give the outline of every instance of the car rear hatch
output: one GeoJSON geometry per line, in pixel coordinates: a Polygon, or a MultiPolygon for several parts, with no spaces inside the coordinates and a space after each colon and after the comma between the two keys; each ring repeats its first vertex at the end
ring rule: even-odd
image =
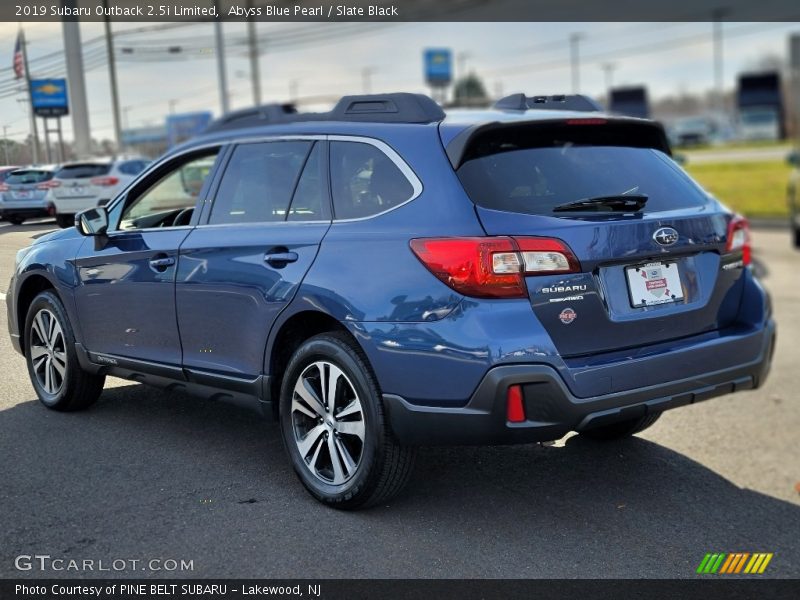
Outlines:
{"type": "Polygon", "coordinates": [[[111,169],[111,164],[107,162],[84,162],[65,165],[55,173],[55,179],[58,184],[53,190],[54,196],[59,199],[99,198],[107,188],[118,183],[117,178],[108,176],[111,169]]]}
{"type": "Polygon", "coordinates": [[[671,158],[661,127],[647,121],[593,117],[513,124],[506,123],[476,131],[460,151],[454,166],[488,236],[510,236],[524,258],[525,283],[532,308],[564,358],[648,345],[726,328],[735,322],[744,284],[742,274],[749,255],[747,224],[705,193],[671,158]]]}
{"type": "Polygon", "coordinates": [[[53,177],[53,173],[49,171],[31,169],[29,170],[18,170],[9,175],[0,187],[4,194],[4,199],[12,203],[16,201],[23,202],[39,201],[44,199],[46,195],[53,177]]]}

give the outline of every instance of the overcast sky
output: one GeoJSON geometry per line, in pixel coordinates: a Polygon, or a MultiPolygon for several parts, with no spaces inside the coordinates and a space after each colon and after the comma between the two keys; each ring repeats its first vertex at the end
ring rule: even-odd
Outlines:
{"type": "MultiPolygon", "coordinates": [[[[258,23],[258,34],[267,37],[260,60],[263,101],[286,101],[294,87],[300,97],[335,96],[363,91],[362,69],[370,67],[372,91],[426,91],[422,70],[422,52],[425,47],[448,47],[461,57],[465,69],[483,77],[490,93],[523,91],[529,94],[570,92],[571,86],[568,37],[577,31],[585,35],[581,42],[581,92],[597,96],[605,93],[603,63],[614,63],[613,84],[647,84],[654,98],[683,91],[703,92],[713,87],[711,23],[415,23],[393,24],[345,23],[297,24],[258,23]]],[[[212,24],[192,24],[167,30],[123,34],[143,24],[114,24],[118,47],[136,46],[135,56],[164,57],[164,53],[147,53],[145,44],[188,44],[196,49],[207,43],[205,58],[170,61],[117,61],[120,98],[128,127],[162,124],[173,99],[175,113],[203,110],[220,111],[212,24]]],[[[786,57],[789,33],[800,33],[799,23],[725,23],[725,88],[733,88],[737,72],[755,67],[764,56],[786,57]]],[[[97,139],[113,137],[107,66],[102,56],[103,44],[87,42],[103,34],[102,23],[81,23],[88,69],[86,79],[92,134],[97,139]]],[[[227,22],[224,26],[230,95],[233,108],[252,105],[249,66],[245,48],[240,44],[246,25],[227,22]]],[[[38,76],[35,59],[63,49],[60,23],[29,23],[25,25],[33,76],[38,76]]],[[[28,134],[28,120],[21,94],[0,99],[0,127],[7,125],[10,138],[21,139],[28,134]]],[[[12,54],[19,23],[0,23],[0,81],[11,77],[12,54]]],[[[43,68],[48,74],[64,67],[59,56],[43,68]]],[[[65,136],[71,138],[71,124],[65,119],[65,136]]]]}

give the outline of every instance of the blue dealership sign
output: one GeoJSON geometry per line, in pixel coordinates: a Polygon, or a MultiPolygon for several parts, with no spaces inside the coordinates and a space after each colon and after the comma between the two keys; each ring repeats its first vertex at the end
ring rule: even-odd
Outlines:
{"type": "Polygon", "coordinates": [[[68,114],[68,99],[66,79],[35,79],[30,81],[30,88],[32,107],[35,114],[42,117],[59,117],[68,114]]]}
{"type": "Polygon", "coordinates": [[[425,78],[427,83],[432,86],[446,86],[452,81],[452,53],[450,49],[444,48],[434,48],[424,50],[424,62],[425,78]]]}

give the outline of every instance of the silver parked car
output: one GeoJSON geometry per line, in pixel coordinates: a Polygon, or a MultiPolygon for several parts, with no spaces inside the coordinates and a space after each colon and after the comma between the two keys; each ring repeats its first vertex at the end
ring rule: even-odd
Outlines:
{"type": "Polygon", "coordinates": [[[55,171],[54,167],[29,167],[18,169],[9,173],[0,185],[0,214],[6,220],[15,225],[22,224],[26,219],[55,216],[55,207],[52,199],[53,179],[55,171]]]}

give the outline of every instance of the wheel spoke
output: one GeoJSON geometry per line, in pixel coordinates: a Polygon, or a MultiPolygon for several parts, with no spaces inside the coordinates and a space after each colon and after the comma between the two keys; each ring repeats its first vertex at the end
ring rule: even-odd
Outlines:
{"type": "Polygon", "coordinates": [[[55,348],[60,339],[62,335],[62,331],[55,318],[51,318],[51,331],[48,338],[51,348],[55,348]]]}
{"type": "Polygon", "coordinates": [[[352,475],[357,467],[356,463],[345,446],[340,439],[333,435],[337,450],[342,458],[348,476],[352,475]]]}
{"type": "Polygon", "coordinates": [[[325,399],[326,405],[329,411],[333,411],[335,407],[336,397],[336,393],[339,381],[343,374],[339,368],[333,365],[329,365],[329,374],[327,384],[327,393],[325,399]]]}
{"type": "Polygon", "coordinates": [[[292,402],[292,412],[299,412],[312,419],[317,419],[319,416],[309,409],[303,404],[293,397],[292,402]]]}
{"type": "Polygon", "coordinates": [[[65,375],[66,368],[65,357],[64,353],[58,352],[54,352],[51,360],[51,364],[63,379],[65,375]]]}
{"type": "Polygon", "coordinates": [[[48,359],[48,355],[46,354],[37,359],[38,362],[33,362],[33,366],[34,372],[38,373],[41,369],[42,365],[46,363],[48,359]]]}
{"type": "Polygon", "coordinates": [[[347,406],[335,415],[337,419],[343,418],[352,414],[361,413],[361,406],[359,401],[356,399],[351,401],[347,406]]]}
{"type": "Polygon", "coordinates": [[[45,378],[44,387],[46,392],[52,394],[52,390],[53,386],[51,376],[52,378],[52,370],[51,363],[49,355],[45,362],[45,378]]]}
{"type": "Polygon", "coordinates": [[[30,352],[31,360],[36,361],[43,356],[47,356],[48,353],[46,348],[42,346],[31,346],[30,352]]]}
{"type": "Polygon", "coordinates": [[[308,433],[303,438],[297,441],[297,445],[301,455],[304,460],[313,446],[325,430],[325,425],[319,425],[308,431],[308,433]]]}
{"type": "Polygon", "coordinates": [[[48,313],[47,316],[47,341],[51,348],[56,337],[56,327],[57,323],[54,317],[48,313]]]}
{"type": "Polygon", "coordinates": [[[357,436],[363,443],[364,439],[365,430],[363,421],[341,421],[336,423],[335,429],[341,434],[357,436]]]}
{"type": "Polygon", "coordinates": [[[34,319],[32,323],[32,327],[34,331],[38,337],[41,343],[46,345],[48,339],[45,333],[46,329],[44,325],[42,314],[43,316],[44,312],[42,311],[37,314],[34,319]]]}
{"type": "Polygon", "coordinates": [[[345,480],[345,475],[343,471],[342,460],[335,442],[335,436],[332,435],[327,438],[327,444],[333,470],[334,477],[333,478],[333,484],[336,485],[343,483],[345,480]]]}
{"type": "Polygon", "coordinates": [[[294,393],[298,396],[316,412],[321,416],[325,416],[327,412],[314,391],[310,386],[307,379],[301,376],[294,388],[294,393]]]}

